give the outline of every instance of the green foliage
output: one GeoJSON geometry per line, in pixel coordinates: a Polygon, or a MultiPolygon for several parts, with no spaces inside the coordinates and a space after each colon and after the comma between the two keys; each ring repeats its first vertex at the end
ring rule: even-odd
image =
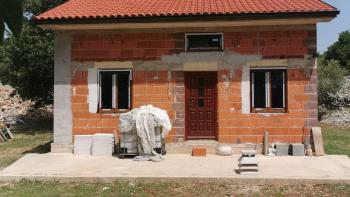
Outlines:
{"type": "Polygon", "coordinates": [[[0,0],[0,44],[3,40],[5,28],[5,23],[11,31],[15,36],[19,36],[21,32],[23,21],[23,0],[0,0]]]}
{"type": "Polygon", "coordinates": [[[53,34],[49,31],[42,30],[29,24],[28,22],[25,22],[23,28],[22,36],[18,38],[12,36],[9,38],[8,43],[4,46],[5,56],[0,71],[0,79],[2,83],[8,84],[15,88],[22,98],[35,100],[38,105],[46,104],[52,102],[53,88],[53,64],[54,66],[53,57],[53,34]]]}
{"type": "Polygon", "coordinates": [[[332,100],[332,95],[336,93],[339,89],[343,83],[346,72],[340,65],[338,61],[334,60],[328,60],[330,61],[325,60],[322,56],[318,59],[318,80],[319,104],[328,108],[332,108],[336,107],[332,105],[333,101],[332,100]]]}
{"type": "MultiPolygon", "coordinates": [[[[0,47],[0,81],[5,84],[8,84],[15,88],[22,98],[30,99],[36,102],[37,106],[52,103],[53,99],[53,78],[54,80],[53,67],[54,63],[53,56],[54,52],[53,41],[53,32],[48,30],[43,30],[31,24],[29,20],[25,18],[21,37],[16,37],[11,34],[2,47],[0,47]]],[[[65,2],[62,0],[32,0],[25,3],[25,11],[27,16],[37,14],[55,6],[60,3],[65,2]]]]}
{"type": "Polygon", "coordinates": [[[324,55],[326,60],[330,60],[335,59],[333,60],[338,60],[341,67],[345,68],[349,73],[350,71],[350,32],[348,31],[346,31],[341,33],[337,42],[336,42],[328,48],[324,55]]]}

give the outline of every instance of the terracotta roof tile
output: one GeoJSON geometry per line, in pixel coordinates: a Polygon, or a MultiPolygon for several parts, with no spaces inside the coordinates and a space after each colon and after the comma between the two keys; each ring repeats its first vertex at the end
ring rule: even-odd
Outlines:
{"type": "Polygon", "coordinates": [[[277,13],[314,12],[335,11],[337,9],[319,0],[69,0],[69,1],[46,12],[34,18],[37,20],[84,19],[89,18],[121,18],[138,17],[153,16],[206,15],[244,14],[277,13]]]}

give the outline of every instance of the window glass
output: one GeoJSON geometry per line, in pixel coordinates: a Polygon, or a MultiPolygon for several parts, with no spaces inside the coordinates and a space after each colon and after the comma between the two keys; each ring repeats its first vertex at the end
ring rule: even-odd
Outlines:
{"type": "Polygon", "coordinates": [[[112,107],[112,86],[113,88],[112,77],[113,73],[111,72],[101,72],[101,76],[100,74],[101,80],[101,108],[104,109],[111,109],[112,107]]]}
{"type": "Polygon", "coordinates": [[[117,78],[118,80],[118,109],[128,109],[129,107],[129,74],[128,72],[124,73],[120,73],[117,78]]]}
{"type": "Polygon", "coordinates": [[[254,92],[254,107],[257,108],[266,108],[266,91],[265,80],[266,82],[265,76],[266,78],[265,72],[254,72],[253,74],[254,92]]]}
{"type": "Polygon", "coordinates": [[[271,94],[271,107],[274,108],[282,108],[284,107],[283,104],[284,93],[283,88],[284,83],[283,80],[283,72],[281,71],[272,71],[270,72],[271,94]]]}
{"type": "Polygon", "coordinates": [[[190,50],[197,51],[217,51],[222,50],[222,35],[220,34],[208,34],[206,35],[200,34],[196,35],[187,35],[187,50],[192,51],[190,50]]]}
{"type": "Polygon", "coordinates": [[[100,74],[100,90],[101,88],[100,95],[100,101],[101,109],[129,109],[130,107],[130,71],[101,71],[100,74]]]}
{"type": "Polygon", "coordinates": [[[285,81],[285,76],[286,70],[282,69],[255,69],[251,71],[251,76],[252,82],[251,80],[252,96],[252,109],[259,111],[267,111],[265,112],[280,110],[285,108],[285,101],[286,97],[285,92],[286,92],[285,81]]]}
{"type": "Polygon", "coordinates": [[[198,99],[198,107],[204,107],[204,99],[198,99]]]}

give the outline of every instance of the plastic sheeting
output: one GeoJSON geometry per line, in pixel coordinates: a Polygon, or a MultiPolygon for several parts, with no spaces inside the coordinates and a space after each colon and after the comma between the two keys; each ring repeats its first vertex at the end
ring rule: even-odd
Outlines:
{"type": "Polygon", "coordinates": [[[137,157],[133,160],[141,161],[146,160],[159,161],[164,159],[164,157],[154,151],[155,145],[155,127],[162,127],[162,136],[163,138],[168,134],[171,129],[171,123],[168,115],[166,111],[151,105],[147,105],[136,108],[127,113],[120,114],[120,121],[119,128],[121,133],[131,132],[134,129],[136,129],[139,139],[139,153],[141,157],[137,157]]]}

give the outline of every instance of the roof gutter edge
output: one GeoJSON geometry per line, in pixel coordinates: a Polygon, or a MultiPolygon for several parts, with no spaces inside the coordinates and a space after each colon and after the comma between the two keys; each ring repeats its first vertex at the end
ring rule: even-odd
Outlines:
{"type": "Polygon", "coordinates": [[[190,15],[168,16],[156,16],[134,17],[123,17],[87,18],[81,18],[59,19],[45,19],[45,20],[33,18],[31,22],[37,25],[66,24],[97,24],[120,23],[145,23],[168,22],[187,22],[210,21],[233,21],[231,20],[240,21],[246,20],[279,19],[306,18],[323,18],[325,17],[334,18],[340,13],[339,9],[334,11],[308,12],[300,12],[278,13],[260,13],[238,14],[228,14],[206,15],[190,15]]]}

